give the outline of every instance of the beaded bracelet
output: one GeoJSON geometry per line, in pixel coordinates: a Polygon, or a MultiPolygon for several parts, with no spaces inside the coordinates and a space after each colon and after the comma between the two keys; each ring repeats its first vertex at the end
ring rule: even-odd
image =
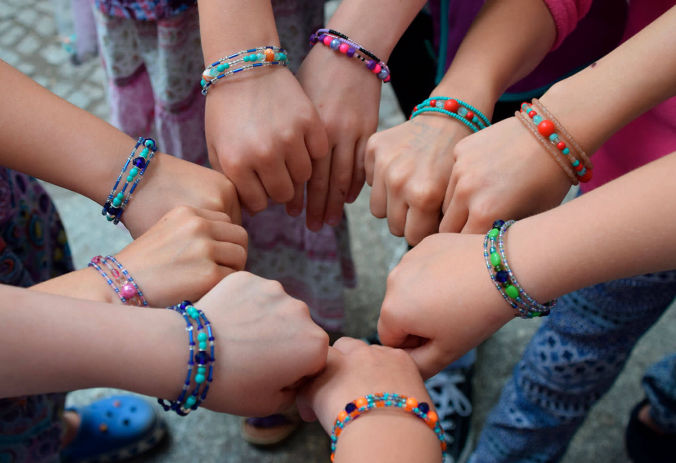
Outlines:
{"type": "Polygon", "coordinates": [[[592,179],[592,165],[588,157],[579,145],[538,100],[534,98],[533,105],[522,103],[518,118],[540,142],[545,149],[554,157],[569,177],[574,185],[578,185],[578,181],[587,182],[592,179]],[[534,107],[537,102],[537,109],[546,115],[547,119],[538,114],[534,107]],[[570,167],[562,158],[569,159],[570,167]]]}
{"type": "Polygon", "coordinates": [[[165,411],[173,410],[180,416],[184,416],[197,409],[206,398],[213,378],[213,366],[215,359],[214,337],[211,325],[204,312],[194,307],[190,301],[183,301],[182,303],[166,308],[175,311],[184,318],[188,335],[188,345],[189,355],[186,378],[177,399],[173,401],[158,398],[158,402],[165,411]],[[192,392],[188,392],[193,381],[195,383],[192,392]],[[194,335],[195,329],[197,333],[197,344],[194,335]],[[197,364],[194,377],[192,372],[197,364]],[[194,351],[197,345],[197,352],[194,351]]]}
{"type": "Polygon", "coordinates": [[[410,117],[412,119],[420,114],[432,112],[441,113],[459,121],[475,133],[491,125],[487,117],[480,111],[471,105],[460,100],[446,97],[430,97],[414,107],[413,111],[410,117]]]}
{"type": "Polygon", "coordinates": [[[340,32],[331,29],[321,28],[311,34],[309,39],[311,47],[317,43],[321,43],[326,46],[343,54],[350,58],[356,58],[362,61],[370,71],[378,77],[382,81],[386,83],[391,81],[390,70],[386,63],[371,52],[367,50],[359,44],[340,32]]]}
{"type": "Polygon", "coordinates": [[[551,309],[555,307],[556,300],[551,301],[541,304],[534,300],[520,285],[513,272],[509,266],[504,248],[504,235],[506,231],[515,221],[496,220],[484,239],[484,259],[491,279],[504,299],[514,310],[514,315],[523,318],[531,318],[549,315],[551,309]]]}
{"type": "Polygon", "coordinates": [[[91,259],[88,266],[96,269],[103,277],[119,297],[122,303],[128,305],[147,306],[148,304],[141,290],[138,285],[126,269],[112,256],[96,256],[91,259]],[[104,266],[109,271],[110,275],[104,270],[104,266]]]}
{"type": "Polygon", "coordinates": [[[415,415],[427,424],[428,427],[433,430],[435,434],[440,441],[442,452],[442,461],[443,463],[447,445],[445,439],[444,431],[439,422],[438,415],[430,407],[428,403],[424,402],[419,403],[415,398],[395,393],[377,393],[361,397],[347,404],[339,413],[332,430],[330,438],[331,446],[331,461],[334,461],[338,438],[345,426],[363,414],[375,408],[390,407],[400,408],[415,415]]]}
{"type": "Polygon", "coordinates": [[[134,192],[155,154],[156,148],[156,144],[154,140],[150,138],[139,137],[115,182],[110,194],[108,196],[102,210],[102,215],[105,215],[107,220],[112,222],[118,224],[124,211],[134,192]],[[133,164],[127,175],[124,185],[120,191],[116,192],[122,178],[131,164],[133,164]],[[144,147],[135,159],[134,157],[138,149],[142,144],[144,147]],[[126,194],[127,187],[131,184],[128,194],[126,194]]]}
{"type": "Polygon", "coordinates": [[[277,65],[288,66],[288,59],[286,50],[275,46],[264,46],[240,51],[220,59],[212,63],[203,71],[200,85],[202,88],[202,94],[206,96],[209,88],[220,80],[229,76],[245,71],[266,66],[277,65]]]}

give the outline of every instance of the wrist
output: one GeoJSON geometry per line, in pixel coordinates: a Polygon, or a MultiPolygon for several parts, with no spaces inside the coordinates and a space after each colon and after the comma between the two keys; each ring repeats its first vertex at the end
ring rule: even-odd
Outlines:
{"type": "Polygon", "coordinates": [[[495,104],[500,96],[500,92],[495,89],[491,79],[469,79],[464,76],[456,76],[449,73],[435,89],[431,92],[430,97],[439,96],[443,96],[461,100],[475,107],[479,110],[490,120],[492,117],[495,104]]]}

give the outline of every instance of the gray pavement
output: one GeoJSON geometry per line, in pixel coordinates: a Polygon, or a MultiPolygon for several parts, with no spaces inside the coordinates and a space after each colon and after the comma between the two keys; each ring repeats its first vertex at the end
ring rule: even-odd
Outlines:
{"type": "MultiPolygon", "coordinates": [[[[0,57],[60,96],[102,118],[108,115],[101,67],[97,58],[77,67],[71,65],[59,42],[53,12],[54,5],[63,9],[68,0],[1,0],[0,5],[0,57]]],[[[182,462],[197,459],[206,462],[270,462],[327,461],[328,441],[317,424],[306,424],[284,444],[268,450],[248,446],[239,436],[239,418],[202,410],[184,419],[167,415],[171,438],[157,451],[136,461],[159,462],[182,462]]],[[[623,432],[631,406],[643,396],[639,386],[641,374],[648,365],[674,350],[676,335],[676,310],[672,307],[659,324],[646,334],[633,353],[625,370],[612,389],[592,411],[588,420],[576,437],[563,461],[567,463],[577,462],[614,463],[627,461],[623,446],[623,432]]],[[[379,305],[383,297],[387,272],[406,249],[402,240],[390,236],[385,224],[369,215],[367,187],[355,204],[347,207],[354,254],[360,283],[359,287],[346,293],[348,317],[346,334],[357,337],[366,335],[374,329],[379,305]]],[[[490,408],[496,401],[503,385],[538,323],[514,320],[479,348],[479,359],[474,388],[474,428],[479,430],[490,408]]],[[[98,207],[89,200],[54,186],[48,186],[60,211],[69,236],[77,268],[84,267],[91,255],[116,252],[131,240],[123,229],[113,227],[98,218],[98,207]]],[[[386,128],[404,121],[389,87],[384,86],[380,128],[386,128]]],[[[106,389],[90,389],[69,394],[69,403],[84,404],[111,391],[106,389]]]]}

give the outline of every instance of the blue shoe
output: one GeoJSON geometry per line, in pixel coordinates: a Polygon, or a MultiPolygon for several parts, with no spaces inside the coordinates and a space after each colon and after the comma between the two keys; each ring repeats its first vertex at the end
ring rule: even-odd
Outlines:
{"type": "Polygon", "coordinates": [[[75,437],[61,452],[62,461],[73,463],[85,463],[101,461],[113,462],[122,460],[136,456],[156,446],[162,439],[166,432],[166,424],[158,415],[155,408],[149,403],[141,398],[131,395],[118,395],[96,401],[87,406],[68,408],[80,415],[81,422],[75,437]]]}

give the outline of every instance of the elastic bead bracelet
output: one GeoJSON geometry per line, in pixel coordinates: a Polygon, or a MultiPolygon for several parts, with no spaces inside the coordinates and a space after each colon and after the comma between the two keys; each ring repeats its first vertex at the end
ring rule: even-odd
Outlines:
{"type": "Polygon", "coordinates": [[[504,248],[504,234],[515,221],[496,220],[484,239],[484,259],[491,279],[504,299],[514,309],[514,315],[524,319],[547,316],[556,304],[556,300],[541,304],[534,300],[520,285],[514,274],[509,266],[504,248]]]}
{"type": "Polygon", "coordinates": [[[112,189],[102,209],[102,215],[105,215],[107,220],[112,222],[118,224],[127,205],[150,163],[155,154],[156,148],[156,144],[154,140],[150,138],[139,137],[116,180],[112,189]],[[120,191],[116,191],[123,176],[126,176],[126,180],[120,191]],[[135,156],[138,149],[143,144],[143,148],[136,158],[135,156]],[[127,187],[131,184],[128,194],[126,193],[127,187]],[[133,165],[127,174],[127,169],[131,165],[133,165]]]}
{"type": "Polygon", "coordinates": [[[444,431],[440,424],[438,416],[430,407],[428,403],[424,402],[418,402],[415,398],[395,393],[377,393],[360,397],[353,401],[348,403],[338,415],[333,427],[330,438],[331,446],[331,461],[334,461],[338,438],[341,434],[345,426],[356,419],[363,414],[375,408],[392,407],[400,408],[411,413],[421,419],[435,434],[440,442],[442,453],[442,463],[444,460],[447,446],[444,431]]]}
{"type": "Polygon", "coordinates": [[[186,378],[177,399],[171,402],[165,399],[158,399],[158,403],[162,406],[165,411],[174,411],[180,416],[184,416],[197,409],[206,398],[213,378],[213,364],[215,360],[215,353],[214,338],[210,322],[202,311],[196,308],[187,300],[179,304],[167,308],[177,312],[184,318],[188,335],[189,347],[188,345],[189,355],[186,378]],[[192,392],[188,392],[193,381],[195,383],[192,392]],[[197,343],[195,341],[194,331],[197,331],[197,343]],[[195,377],[191,376],[195,370],[195,377]]]}
{"type": "Polygon", "coordinates": [[[311,46],[320,43],[351,58],[356,58],[362,61],[371,72],[377,76],[377,78],[386,83],[391,81],[390,70],[386,63],[371,52],[367,50],[358,43],[352,40],[344,34],[334,30],[325,28],[320,28],[311,34],[309,40],[311,46]]]}
{"type": "Polygon", "coordinates": [[[570,178],[572,183],[577,185],[578,181],[587,182],[592,179],[592,165],[587,156],[578,144],[541,104],[538,100],[534,99],[539,105],[537,109],[541,111],[547,118],[542,117],[533,106],[522,102],[519,118],[540,141],[543,146],[558,160],[566,157],[570,163],[570,167],[564,167],[565,164],[559,163],[570,178]]]}
{"type": "Polygon", "coordinates": [[[432,112],[443,114],[459,121],[475,133],[491,125],[487,117],[480,111],[471,105],[460,100],[446,97],[432,97],[427,99],[415,106],[411,115],[410,119],[412,119],[420,114],[432,112]]]}
{"type": "Polygon", "coordinates": [[[112,256],[94,256],[87,265],[96,269],[102,276],[120,299],[122,303],[127,305],[146,306],[148,305],[144,297],[142,292],[135,281],[124,267],[112,256]],[[108,269],[109,273],[104,270],[104,268],[108,269]]]}
{"type": "Polygon", "coordinates": [[[200,85],[202,88],[202,94],[206,96],[210,87],[216,84],[219,80],[238,73],[253,69],[269,66],[279,65],[284,66],[288,66],[288,59],[286,50],[275,46],[264,46],[240,51],[220,59],[212,63],[203,71],[200,85]]]}

